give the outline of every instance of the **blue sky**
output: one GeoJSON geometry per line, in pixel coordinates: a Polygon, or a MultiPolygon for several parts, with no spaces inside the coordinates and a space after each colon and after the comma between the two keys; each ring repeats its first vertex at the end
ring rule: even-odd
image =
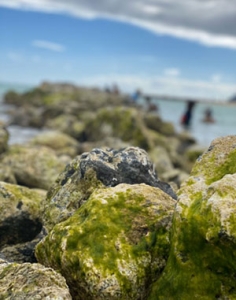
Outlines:
{"type": "Polygon", "coordinates": [[[188,0],[193,6],[176,6],[177,0],[130,1],[128,7],[124,0],[116,1],[80,1],[70,0],[66,2],[50,0],[0,0],[0,81],[21,83],[38,84],[44,80],[53,81],[65,81],[83,85],[104,87],[117,83],[122,91],[131,92],[137,88],[141,88],[145,92],[163,94],[193,96],[218,99],[227,98],[236,92],[236,6],[231,4],[231,9],[224,10],[224,6],[218,7],[222,1],[218,0],[218,6],[211,7],[212,0],[205,0],[209,5],[205,7],[199,6],[198,0],[188,0]],[[212,15],[206,13],[210,6],[212,15]],[[168,7],[164,6],[163,2],[170,3],[168,7]],[[203,13],[198,16],[197,9],[203,13]],[[233,24],[235,33],[232,28],[233,24]]]}

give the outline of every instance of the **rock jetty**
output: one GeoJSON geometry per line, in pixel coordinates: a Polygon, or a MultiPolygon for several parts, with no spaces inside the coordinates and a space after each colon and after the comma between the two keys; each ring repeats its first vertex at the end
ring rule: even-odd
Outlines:
{"type": "Polygon", "coordinates": [[[9,134],[6,124],[0,123],[0,299],[41,299],[106,300],[207,299],[236,299],[236,253],[235,249],[236,231],[235,220],[236,136],[228,136],[214,140],[208,149],[201,149],[192,137],[184,133],[176,133],[172,124],[162,121],[158,114],[147,112],[124,95],[116,95],[93,89],[87,89],[65,84],[53,84],[45,83],[37,88],[24,94],[9,92],[5,97],[5,101],[20,108],[11,112],[11,123],[49,129],[23,145],[8,145],[9,134]]]}

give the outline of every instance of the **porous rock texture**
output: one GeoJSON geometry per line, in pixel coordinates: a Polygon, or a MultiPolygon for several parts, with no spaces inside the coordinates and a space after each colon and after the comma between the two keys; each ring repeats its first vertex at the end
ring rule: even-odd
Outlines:
{"type": "Polygon", "coordinates": [[[158,180],[153,164],[149,159],[146,151],[137,147],[126,147],[128,148],[118,150],[110,149],[94,149],[90,152],[85,153],[71,161],[57,179],[56,182],[49,191],[46,199],[44,203],[44,224],[48,230],[52,229],[54,225],[66,219],[73,214],[75,210],[79,208],[89,197],[94,190],[98,188],[109,187],[113,187],[121,183],[134,184],[146,183],[148,185],[159,188],[172,197],[176,199],[176,195],[168,184],[158,180]]]}
{"type": "Polygon", "coordinates": [[[70,300],[72,299],[67,285],[65,279],[58,273],[50,268],[46,268],[40,264],[36,264],[24,263],[25,264],[10,263],[1,259],[0,260],[0,299],[9,300],[37,299],[38,300],[70,300]]]}
{"type": "Polygon", "coordinates": [[[68,283],[73,299],[83,300],[118,299],[130,299],[137,300],[146,298],[151,283],[159,277],[166,263],[170,246],[169,232],[172,222],[172,217],[176,201],[160,189],[144,184],[120,184],[114,187],[97,189],[81,207],[67,220],[56,225],[50,232],[36,247],[36,256],[39,262],[60,271],[68,283]]]}
{"type": "Polygon", "coordinates": [[[172,237],[170,254],[167,265],[161,277],[153,286],[152,291],[148,299],[150,300],[163,299],[203,299],[207,300],[216,299],[236,299],[236,283],[235,279],[236,269],[236,136],[227,136],[213,141],[208,149],[198,160],[195,164],[190,177],[182,186],[178,193],[178,200],[174,216],[172,228],[172,237]]]}

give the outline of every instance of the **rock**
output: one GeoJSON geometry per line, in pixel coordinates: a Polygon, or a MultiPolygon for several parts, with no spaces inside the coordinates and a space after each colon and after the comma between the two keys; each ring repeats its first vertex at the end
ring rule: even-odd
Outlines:
{"type": "Polygon", "coordinates": [[[160,133],[166,136],[175,136],[176,134],[174,127],[172,123],[163,121],[159,115],[155,113],[145,113],[144,117],[144,121],[147,127],[160,133]]]}
{"type": "MultiPolygon", "coordinates": [[[[8,261],[9,262],[26,263],[24,262],[35,263],[37,262],[34,252],[35,251],[35,247],[46,234],[46,233],[43,228],[40,233],[33,239],[22,243],[17,243],[13,245],[4,245],[0,250],[0,258],[8,261]]],[[[23,224],[19,224],[20,227],[23,224]]],[[[28,230],[27,228],[24,230],[28,230]]]]}
{"type": "Polygon", "coordinates": [[[164,147],[160,146],[157,146],[150,151],[149,150],[149,155],[155,166],[156,171],[159,177],[162,178],[162,174],[166,172],[174,169],[174,168],[167,151],[164,147]]]}
{"type": "Polygon", "coordinates": [[[54,130],[58,130],[72,137],[78,141],[82,142],[86,140],[84,130],[85,132],[85,125],[83,121],[78,120],[78,117],[71,115],[66,114],[62,114],[54,118],[50,118],[46,123],[45,125],[49,128],[54,130]]]}
{"type": "Polygon", "coordinates": [[[121,139],[125,142],[129,142],[132,146],[137,146],[146,150],[150,148],[149,140],[148,140],[146,132],[147,130],[143,121],[142,115],[138,110],[134,108],[118,106],[119,107],[113,107],[103,108],[99,110],[92,120],[91,118],[86,122],[85,131],[86,140],[91,141],[95,141],[102,140],[108,136],[116,137],[121,139]]]}
{"type": "Polygon", "coordinates": [[[187,131],[183,131],[178,135],[180,143],[180,144],[177,150],[179,154],[183,154],[189,146],[196,144],[196,141],[191,134],[187,131]]]}
{"type": "Polygon", "coordinates": [[[47,237],[36,246],[36,256],[39,262],[60,271],[67,281],[74,299],[94,299],[98,300],[103,299],[145,299],[150,284],[159,277],[166,263],[169,251],[169,229],[171,225],[175,202],[171,197],[159,189],[145,184],[121,184],[114,187],[99,189],[94,192],[83,206],[78,209],[70,218],[54,227],[47,237]]]}
{"type": "Polygon", "coordinates": [[[161,189],[175,199],[177,197],[169,185],[157,179],[153,164],[149,159],[145,151],[136,147],[130,147],[118,150],[108,149],[107,150],[95,149],[88,153],[84,153],[79,157],[75,158],[58,177],[55,183],[49,191],[45,201],[44,224],[49,231],[56,224],[66,219],[73,214],[75,210],[81,206],[89,197],[95,189],[105,187],[112,187],[122,183],[134,184],[144,183],[161,189]]]}
{"type": "Polygon", "coordinates": [[[35,188],[48,189],[52,185],[59,174],[64,169],[65,165],[56,155],[52,149],[45,147],[29,147],[18,145],[12,145],[9,149],[4,155],[2,159],[0,169],[11,168],[16,180],[19,185],[24,185],[31,188],[35,188]]]}
{"type": "Polygon", "coordinates": [[[105,150],[108,148],[116,149],[120,149],[129,147],[132,146],[128,143],[123,141],[119,138],[109,137],[110,136],[106,137],[101,141],[90,142],[86,142],[80,143],[79,154],[83,154],[85,152],[89,152],[93,150],[95,148],[99,148],[105,150]]]}
{"type": "Polygon", "coordinates": [[[16,125],[24,127],[29,127],[42,128],[44,125],[44,121],[43,116],[42,114],[44,109],[41,107],[33,107],[26,105],[24,106],[18,107],[17,109],[13,109],[9,111],[10,119],[10,124],[12,125],[16,125]]]}
{"type": "Polygon", "coordinates": [[[17,182],[14,174],[11,168],[11,166],[2,166],[4,165],[0,166],[0,181],[3,181],[8,183],[17,184],[17,182]]]}
{"type": "Polygon", "coordinates": [[[163,173],[161,177],[163,181],[168,182],[172,187],[171,182],[174,182],[177,186],[177,190],[179,189],[182,183],[186,181],[189,177],[190,176],[189,174],[185,172],[180,169],[174,169],[167,171],[163,173]]]}
{"type": "Polygon", "coordinates": [[[11,245],[25,242],[33,240],[40,232],[42,228],[40,208],[44,196],[39,193],[39,192],[28,189],[28,188],[6,183],[4,182],[0,182],[0,249],[6,245],[11,245]]]}
{"type": "Polygon", "coordinates": [[[0,154],[1,154],[6,151],[8,147],[9,133],[4,123],[0,121],[0,154]]]}
{"type": "Polygon", "coordinates": [[[78,154],[79,144],[75,139],[65,134],[58,131],[50,131],[48,132],[42,133],[33,138],[29,143],[34,146],[46,146],[52,149],[56,152],[57,155],[61,155],[63,154],[68,155],[72,157],[74,157],[78,154]]]}
{"type": "Polygon", "coordinates": [[[194,163],[207,149],[204,147],[200,145],[196,144],[190,146],[186,149],[185,154],[186,158],[187,156],[187,160],[194,163]]]}
{"type": "Polygon", "coordinates": [[[40,264],[36,264],[24,263],[25,264],[9,263],[0,259],[0,298],[3,299],[9,300],[13,299],[17,300],[24,299],[37,299],[41,300],[45,299],[52,300],[68,300],[72,299],[67,286],[65,279],[58,273],[50,268],[46,268],[40,264]]]}
{"type": "Polygon", "coordinates": [[[196,162],[189,178],[182,186],[178,193],[178,200],[174,216],[170,256],[166,267],[161,277],[153,286],[152,291],[148,299],[210,299],[235,299],[236,284],[235,280],[236,260],[236,224],[235,220],[236,210],[235,196],[236,192],[236,136],[230,136],[214,140],[211,144],[209,148],[196,162]]]}

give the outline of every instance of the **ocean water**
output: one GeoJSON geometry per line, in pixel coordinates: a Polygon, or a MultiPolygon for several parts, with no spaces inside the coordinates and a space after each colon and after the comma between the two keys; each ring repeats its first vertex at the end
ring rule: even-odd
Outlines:
{"type": "MultiPolygon", "coordinates": [[[[1,83],[0,81],[0,121],[4,121],[7,124],[9,121],[9,117],[7,113],[9,109],[10,109],[14,108],[10,105],[3,104],[2,99],[3,101],[3,96],[7,91],[12,90],[16,91],[17,92],[24,92],[34,87],[29,85],[1,83]]],[[[22,144],[27,141],[41,132],[42,131],[34,128],[25,128],[20,126],[12,125],[11,125],[7,127],[10,134],[9,143],[10,144],[22,144]]]]}
{"type": "MultiPolygon", "coordinates": [[[[212,104],[210,106],[216,123],[203,123],[202,120],[205,109],[209,107],[209,104],[199,103],[194,108],[191,128],[189,130],[198,143],[203,146],[208,147],[213,139],[229,135],[236,135],[236,104],[235,106],[212,104]]],[[[159,113],[163,120],[172,122],[179,133],[183,129],[180,124],[180,120],[185,108],[185,103],[177,101],[157,100],[153,99],[152,101],[158,105],[159,113]]],[[[9,118],[7,114],[8,106],[2,103],[2,96],[9,90],[14,90],[18,92],[23,92],[33,88],[33,86],[25,85],[2,83],[0,81],[0,120],[8,122],[9,118]]],[[[9,126],[8,128],[10,132],[10,144],[17,143],[23,143],[39,133],[39,130],[32,128],[24,128],[17,126],[9,126]]],[[[140,104],[144,104],[142,100],[140,104]]]]}
{"type": "MultiPolygon", "coordinates": [[[[212,141],[216,138],[236,134],[236,105],[231,105],[227,104],[223,105],[217,104],[210,104],[199,103],[194,107],[191,126],[188,130],[197,141],[200,145],[208,147],[212,141]],[[204,118],[204,113],[207,108],[211,109],[213,117],[215,121],[214,123],[206,123],[202,122],[203,116],[204,118]]],[[[180,123],[181,117],[185,109],[185,103],[183,102],[160,100],[155,100],[155,102],[158,106],[160,114],[163,120],[169,121],[173,123],[177,131],[181,132],[183,129],[180,123]]]]}

